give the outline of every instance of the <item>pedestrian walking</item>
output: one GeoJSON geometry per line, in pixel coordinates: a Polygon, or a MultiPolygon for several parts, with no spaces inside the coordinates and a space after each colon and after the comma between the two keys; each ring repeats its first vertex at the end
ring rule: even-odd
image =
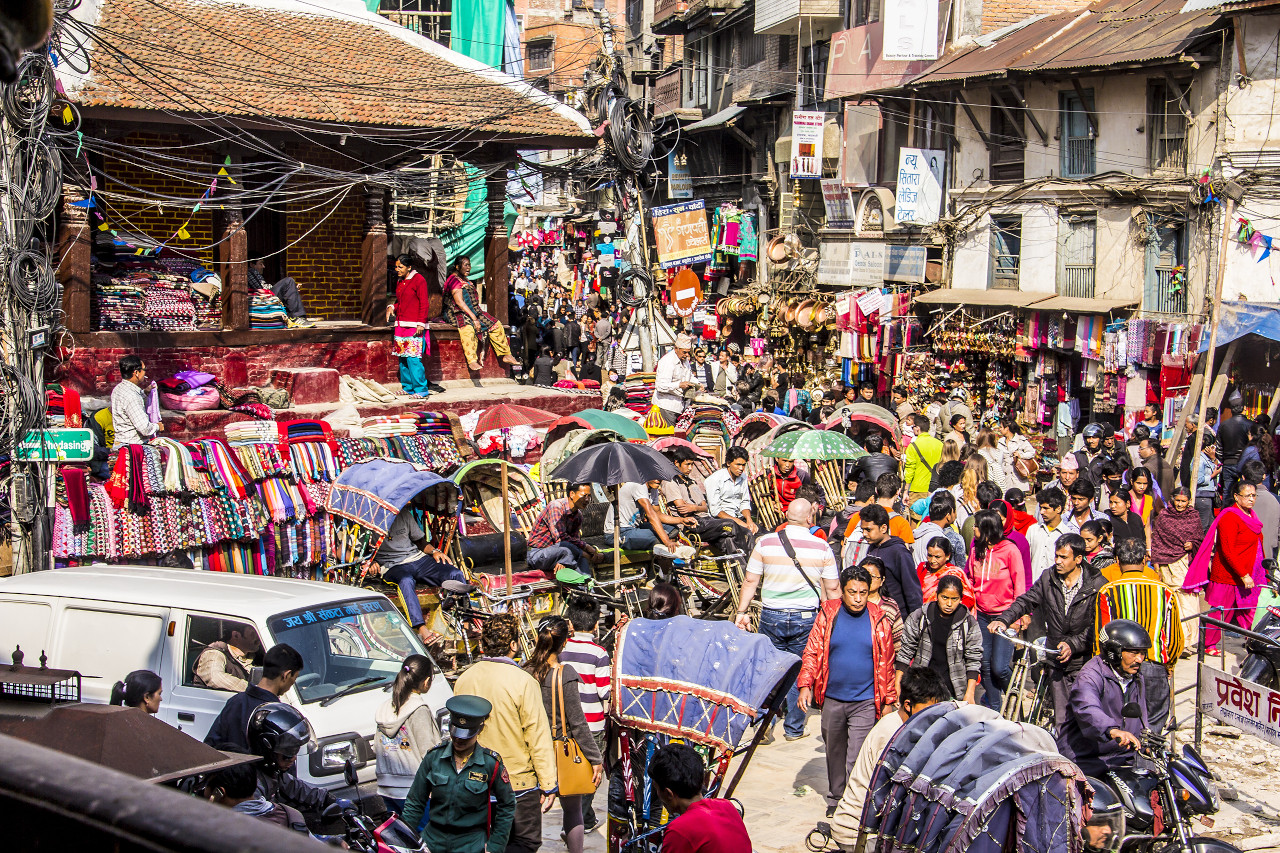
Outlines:
{"type": "Polygon", "coordinates": [[[904,625],[903,639],[896,653],[897,683],[899,690],[904,673],[912,666],[925,666],[941,677],[949,692],[944,698],[955,699],[971,704],[975,702],[975,691],[979,680],[983,651],[982,633],[976,619],[962,602],[965,582],[959,577],[949,574],[938,579],[936,598],[908,617],[904,625]]]}
{"type": "Polygon", "coordinates": [[[158,674],[148,670],[136,670],[129,673],[123,681],[117,681],[112,688],[109,701],[110,705],[136,708],[152,715],[157,714],[163,697],[162,680],[158,674]]]}
{"type": "Polygon", "coordinates": [[[1022,558],[1016,546],[1005,537],[1003,521],[995,510],[985,509],[974,514],[974,543],[965,568],[973,584],[977,619],[983,630],[983,655],[981,673],[984,706],[998,711],[1012,671],[1013,646],[1007,639],[992,630],[991,625],[1026,589],[1022,558]]]}
{"type": "Polygon", "coordinates": [[[406,657],[396,676],[390,695],[375,713],[376,732],[374,739],[378,793],[391,811],[402,814],[409,789],[426,754],[440,742],[441,734],[433,709],[426,703],[426,696],[432,684],[435,668],[430,658],[415,654],[406,657]]]}
{"type": "MultiPolygon", "coordinates": [[[[1263,570],[1262,523],[1253,509],[1257,495],[1257,486],[1238,477],[1234,482],[1233,503],[1215,518],[1190,565],[1183,587],[1184,591],[1203,591],[1205,603],[1220,612],[1218,618],[1251,629],[1255,607],[1266,578],[1263,570]]],[[[1221,631],[1215,625],[1205,630],[1205,653],[1217,654],[1221,631]]]]}

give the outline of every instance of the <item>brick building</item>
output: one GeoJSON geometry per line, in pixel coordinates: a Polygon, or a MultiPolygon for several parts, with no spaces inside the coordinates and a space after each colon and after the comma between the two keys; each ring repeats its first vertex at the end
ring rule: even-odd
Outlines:
{"type": "MultiPolygon", "coordinates": [[[[402,166],[420,166],[429,154],[464,159],[489,174],[490,198],[505,198],[505,169],[519,148],[571,148],[594,141],[584,117],[528,86],[343,0],[301,7],[276,0],[229,2],[106,0],[73,13],[96,34],[83,56],[68,57],[57,73],[77,112],[87,161],[67,166],[59,228],[65,323],[76,345],[62,378],[85,393],[103,393],[114,380],[114,361],[124,352],[139,352],[163,375],[182,368],[208,368],[231,384],[263,384],[277,366],[322,366],[387,382],[395,374],[385,310],[389,284],[387,244],[397,235],[388,211],[395,192],[406,185],[402,166]],[[94,327],[93,234],[99,229],[139,235],[213,268],[223,279],[221,328],[198,331],[103,331],[94,327]],[[324,320],[316,328],[250,331],[246,262],[264,257],[269,280],[288,275],[298,280],[309,315],[324,320]]],[[[499,204],[491,205],[482,296],[502,319],[507,300],[506,236],[499,204]]],[[[436,378],[465,375],[455,331],[441,325],[432,332],[438,346],[428,367],[436,378]]],[[[483,375],[503,373],[491,359],[483,375]]]]}

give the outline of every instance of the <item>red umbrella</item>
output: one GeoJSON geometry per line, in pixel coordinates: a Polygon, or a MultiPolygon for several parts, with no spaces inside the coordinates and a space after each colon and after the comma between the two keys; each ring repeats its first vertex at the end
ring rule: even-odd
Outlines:
{"type": "Polygon", "coordinates": [[[502,403],[483,411],[477,421],[474,431],[476,436],[495,430],[513,428],[519,426],[542,426],[558,419],[555,414],[530,407],[506,403],[502,403]]]}
{"type": "Polygon", "coordinates": [[[715,459],[711,453],[687,440],[674,436],[664,436],[652,440],[649,445],[660,452],[665,452],[673,449],[677,447],[683,447],[688,449],[700,456],[710,459],[715,459]]]}

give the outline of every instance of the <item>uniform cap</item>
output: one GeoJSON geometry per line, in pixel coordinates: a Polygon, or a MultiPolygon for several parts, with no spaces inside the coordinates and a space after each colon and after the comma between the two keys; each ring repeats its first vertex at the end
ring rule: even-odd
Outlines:
{"type": "Polygon", "coordinates": [[[452,738],[465,739],[476,736],[485,721],[492,711],[492,704],[482,697],[471,695],[455,695],[446,701],[446,708],[450,714],[450,725],[452,738]]]}

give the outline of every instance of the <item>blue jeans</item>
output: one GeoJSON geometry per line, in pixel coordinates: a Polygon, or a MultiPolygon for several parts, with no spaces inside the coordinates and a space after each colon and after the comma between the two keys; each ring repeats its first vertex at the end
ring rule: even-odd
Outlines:
{"type": "Polygon", "coordinates": [[[429,392],[424,361],[419,357],[410,358],[404,357],[399,357],[399,378],[402,385],[403,393],[407,395],[426,396],[429,392]]]}
{"type": "Polygon", "coordinates": [[[526,562],[529,569],[537,571],[553,572],[556,565],[569,566],[576,566],[581,573],[592,577],[591,562],[578,546],[570,543],[561,542],[546,548],[529,548],[526,562]]]}
{"type": "Polygon", "coordinates": [[[1013,644],[1006,639],[991,634],[988,629],[989,622],[995,621],[996,617],[978,613],[977,618],[982,631],[983,656],[980,669],[981,683],[983,690],[982,705],[997,711],[1001,709],[1003,693],[1008,686],[1012,671],[1013,644]]]}
{"type": "MultiPolygon", "coordinates": [[[[799,656],[803,654],[817,612],[816,608],[808,610],[783,610],[766,608],[761,611],[759,622],[759,632],[767,636],[776,648],[799,656]]],[[[803,735],[806,715],[798,708],[798,688],[793,681],[786,695],[786,715],[784,721],[784,733],[793,738],[803,735]]]]}
{"type": "Polygon", "coordinates": [[[417,586],[438,587],[446,580],[453,579],[466,582],[466,575],[457,567],[437,561],[434,557],[425,555],[411,562],[397,565],[385,571],[383,575],[384,580],[398,585],[402,592],[406,608],[412,627],[417,628],[425,623],[417,593],[417,586]]]}
{"type": "MultiPolygon", "coordinates": [[[[650,551],[659,541],[658,535],[647,525],[642,527],[623,528],[620,533],[620,545],[623,550],[650,551]]],[[[662,525],[669,538],[675,536],[677,529],[675,525],[662,525]]]]}

